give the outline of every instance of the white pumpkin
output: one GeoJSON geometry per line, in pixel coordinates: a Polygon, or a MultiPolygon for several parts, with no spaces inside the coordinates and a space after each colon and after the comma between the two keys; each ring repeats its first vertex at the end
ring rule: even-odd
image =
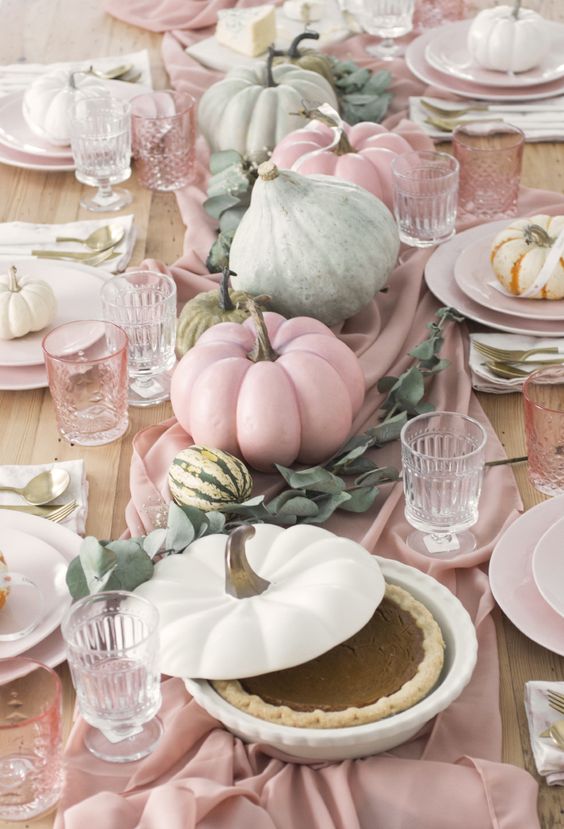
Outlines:
{"type": "Polygon", "coordinates": [[[307,123],[306,116],[298,114],[303,108],[303,101],[317,105],[327,102],[337,109],[337,99],[331,85],[318,73],[288,63],[272,67],[272,60],[275,54],[272,49],[268,61],[251,67],[237,67],[228,72],[225,78],[209,88],[201,98],[198,113],[199,126],[212,152],[232,149],[257,161],[265,160],[278,142],[289,133],[307,123]]]}
{"type": "MultiPolygon", "coordinates": [[[[490,258],[495,275],[507,292],[519,296],[528,291],[533,287],[557,237],[564,229],[564,216],[537,215],[532,217],[515,220],[500,232],[493,241],[490,258]]],[[[530,294],[530,298],[556,300],[564,299],[564,264],[561,256],[556,263],[548,280],[540,290],[530,294]]]]}
{"type": "Polygon", "coordinates": [[[525,72],[540,64],[550,48],[550,38],[546,21],[537,13],[528,9],[521,9],[518,1],[513,8],[506,5],[486,9],[477,14],[469,29],[467,45],[471,56],[479,65],[487,69],[508,72],[525,72]]]}
{"type": "Polygon", "coordinates": [[[56,299],[52,289],[46,282],[35,280],[30,277],[17,278],[16,267],[11,267],[8,275],[0,275],[0,339],[7,340],[25,336],[28,332],[38,331],[46,327],[54,318],[56,311],[56,299]]]}
{"type": "Polygon", "coordinates": [[[271,297],[270,306],[285,317],[304,316],[314,317],[330,326],[355,314],[383,288],[396,261],[400,245],[396,223],[387,207],[375,196],[357,185],[331,176],[319,175],[303,176],[290,170],[279,170],[271,160],[260,165],[258,179],[253,189],[250,206],[237,229],[230,249],[230,266],[237,275],[232,277],[233,288],[253,294],[266,294],[271,297]]]}
{"type": "Polygon", "coordinates": [[[56,146],[65,146],[70,144],[70,121],[72,105],[77,94],[105,96],[109,94],[106,88],[95,78],[85,73],[78,73],[65,69],[58,69],[38,77],[24,93],[22,109],[25,120],[33,132],[56,146]]]}
{"type": "Polygon", "coordinates": [[[156,563],[152,578],[134,591],[154,603],[159,610],[161,670],[168,675],[195,678],[222,679],[241,678],[293,666],[312,659],[351,636],[368,622],[383,597],[385,585],[379,566],[372,556],[357,543],[316,526],[304,525],[284,529],[273,525],[241,526],[228,538],[224,535],[212,535],[196,540],[182,554],[169,556],[156,563]]]}

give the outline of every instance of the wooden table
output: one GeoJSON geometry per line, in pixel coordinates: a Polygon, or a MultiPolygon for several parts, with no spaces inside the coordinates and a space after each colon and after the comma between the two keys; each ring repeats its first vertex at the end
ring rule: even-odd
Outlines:
{"type": "MultiPolygon", "coordinates": [[[[124,529],[124,509],[129,497],[129,474],[132,437],[137,431],[171,416],[170,404],[144,410],[130,409],[130,429],[120,442],[97,448],[72,447],[58,436],[51,398],[47,390],[0,393],[0,462],[25,464],[84,458],[90,484],[88,533],[100,538],[118,537],[124,529]]],[[[101,0],[0,0],[0,63],[69,60],[124,53],[145,48],[149,49],[155,87],[168,85],[160,54],[161,36],[123,24],[103,13],[101,0]]],[[[564,680],[564,660],[528,640],[499,611],[496,616],[501,674],[501,706],[504,736],[503,759],[535,774],[523,704],[524,682],[531,679],[564,680]]],[[[0,221],[67,222],[92,216],[78,206],[82,187],[71,173],[41,173],[0,165],[0,221]]],[[[152,194],[138,186],[134,177],[126,185],[134,195],[133,206],[139,234],[131,263],[136,264],[147,255],[172,264],[181,254],[184,229],[172,194],[152,194]]],[[[522,413],[520,395],[480,395],[481,402],[510,457],[524,454],[522,413]]],[[[538,144],[525,147],[524,184],[564,192],[564,144],[538,144]]],[[[564,799],[560,789],[546,787],[541,781],[539,808],[543,829],[564,826],[564,799]]],[[[527,509],[543,498],[530,487],[523,464],[514,470],[527,509]]],[[[66,728],[70,726],[73,703],[73,691],[66,664],[58,668],[64,684],[66,728]]],[[[547,11],[564,19],[561,0],[545,0],[547,11]]],[[[33,824],[39,828],[52,826],[52,814],[33,824]]]]}

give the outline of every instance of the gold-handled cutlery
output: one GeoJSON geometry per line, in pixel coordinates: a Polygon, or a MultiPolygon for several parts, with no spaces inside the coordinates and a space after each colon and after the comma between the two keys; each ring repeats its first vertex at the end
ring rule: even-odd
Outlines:
{"type": "Polygon", "coordinates": [[[90,253],[78,253],[67,251],[56,251],[36,250],[32,251],[32,255],[39,258],[62,260],[80,262],[92,266],[96,266],[104,262],[112,260],[121,255],[112,248],[106,250],[96,254],[90,253]]]}
{"type": "Polygon", "coordinates": [[[489,359],[509,362],[520,361],[524,361],[530,356],[537,354],[558,354],[563,353],[556,347],[538,347],[527,349],[506,349],[493,346],[474,339],[473,345],[477,352],[489,359]]]}
{"type": "Polygon", "coordinates": [[[133,69],[133,64],[130,63],[124,64],[111,68],[105,69],[97,69],[92,66],[88,69],[88,73],[93,75],[99,78],[109,80],[114,79],[118,79],[127,74],[133,69]]]}
{"type": "Polygon", "coordinates": [[[432,103],[424,98],[420,98],[420,103],[423,108],[429,112],[439,116],[444,116],[448,118],[455,118],[470,115],[475,112],[487,112],[503,114],[514,113],[553,113],[564,112],[564,100],[560,100],[556,103],[550,102],[538,103],[490,104],[483,102],[473,102],[472,104],[455,108],[448,106],[441,106],[435,102],[432,103]]]}
{"type": "Polygon", "coordinates": [[[59,467],[54,468],[35,475],[24,487],[6,486],[0,486],[0,492],[13,492],[21,496],[30,504],[35,506],[39,506],[47,504],[62,495],[66,490],[70,483],[70,475],[68,471],[59,467]]]}
{"type": "Polygon", "coordinates": [[[8,510],[22,512],[45,518],[56,523],[60,522],[70,515],[78,506],[78,501],[74,500],[65,504],[51,507],[8,505],[0,505],[0,510],[8,510]]]}
{"type": "Polygon", "coordinates": [[[55,238],[55,243],[74,242],[81,244],[89,248],[96,253],[118,245],[125,236],[125,229],[115,225],[104,225],[97,228],[85,238],[74,237],[70,236],[59,236],[55,238]]]}

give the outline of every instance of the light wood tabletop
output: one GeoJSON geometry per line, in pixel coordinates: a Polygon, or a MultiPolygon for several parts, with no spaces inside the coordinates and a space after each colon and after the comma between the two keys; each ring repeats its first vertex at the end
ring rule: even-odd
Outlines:
{"type": "MultiPolygon", "coordinates": [[[[25,464],[84,458],[90,487],[87,532],[99,538],[118,537],[124,530],[124,509],[129,496],[129,476],[132,436],[141,429],[171,416],[170,404],[144,409],[130,409],[130,428],[122,440],[103,447],[89,448],[69,445],[58,436],[50,394],[47,390],[0,392],[0,463],[25,464]]],[[[0,64],[19,61],[48,62],[121,54],[145,48],[150,52],[154,86],[162,88],[168,84],[160,53],[161,36],[121,23],[103,12],[101,0],[0,0],[0,64]]],[[[530,679],[564,680],[564,659],[531,642],[498,611],[496,616],[501,674],[501,704],[504,739],[503,759],[535,774],[523,703],[524,683],[530,679]]],[[[0,164],[0,221],[66,222],[93,217],[78,206],[83,187],[71,173],[29,171],[0,164]]],[[[184,229],[173,194],[152,194],[138,186],[134,176],[126,184],[135,197],[132,206],[138,230],[132,265],[149,256],[171,264],[181,255],[184,229]]],[[[509,456],[525,455],[522,409],[520,395],[481,395],[480,399],[509,456]]],[[[564,192],[564,144],[539,144],[526,146],[523,180],[526,185],[564,192]]],[[[559,787],[548,788],[537,776],[540,784],[539,812],[543,829],[564,826],[564,798],[559,787]]],[[[514,470],[527,509],[544,498],[529,485],[524,464],[514,470]]],[[[57,669],[64,682],[66,728],[70,726],[73,707],[73,691],[66,665],[57,669]]],[[[545,0],[546,13],[564,20],[562,0],[545,0]]],[[[34,822],[37,829],[52,826],[52,814],[34,822]]]]}

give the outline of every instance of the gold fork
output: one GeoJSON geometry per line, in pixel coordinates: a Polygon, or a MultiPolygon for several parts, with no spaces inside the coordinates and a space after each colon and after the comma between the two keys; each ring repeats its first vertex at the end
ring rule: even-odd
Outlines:
{"type": "Polygon", "coordinates": [[[80,252],[62,251],[32,250],[32,255],[38,258],[63,260],[81,262],[87,265],[96,266],[102,263],[116,258],[122,254],[115,251],[113,247],[108,249],[97,254],[92,254],[80,252]]]}
{"type": "Polygon", "coordinates": [[[529,372],[504,362],[486,361],[483,365],[494,375],[503,379],[513,379],[524,378],[528,376],[529,372]]]}
{"type": "Polygon", "coordinates": [[[78,502],[74,500],[54,510],[47,517],[46,515],[47,520],[57,523],[59,523],[71,514],[78,506],[78,502]]]}
{"type": "Polygon", "coordinates": [[[564,714],[564,695],[558,692],[557,692],[548,689],[547,693],[548,701],[550,707],[564,714]]]}
{"type": "Polygon", "coordinates": [[[78,507],[78,502],[74,500],[65,504],[58,506],[41,506],[19,505],[0,505],[0,510],[18,511],[45,518],[57,522],[68,516],[72,511],[78,507]]]}
{"type": "Polygon", "coordinates": [[[528,349],[505,349],[489,345],[477,340],[473,340],[474,347],[481,355],[493,360],[512,362],[513,360],[522,361],[526,360],[530,356],[536,354],[558,354],[563,353],[556,347],[540,347],[528,349]]]}
{"type": "MultiPolygon", "coordinates": [[[[426,117],[424,122],[446,133],[450,133],[458,126],[462,124],[471,123],[471,119],[463,118],[440,116],[431,116],[426,117]]],[[[480,123],[501,121],[505,120],[501,116],[495,117],[489,118],[480,117],[480,123]]]]}
{"type": "Polygon", "coordinates": [[[422,98],[421,101],[421,106],[430,112],[434,113],[439,116],[444,116],[452,118],[460,117],[472,112],[479,111],[488,111],[489,107],[489,104],[476,102],[471,106],[467,106],[456,109],[438,106],[422,98]]]}

